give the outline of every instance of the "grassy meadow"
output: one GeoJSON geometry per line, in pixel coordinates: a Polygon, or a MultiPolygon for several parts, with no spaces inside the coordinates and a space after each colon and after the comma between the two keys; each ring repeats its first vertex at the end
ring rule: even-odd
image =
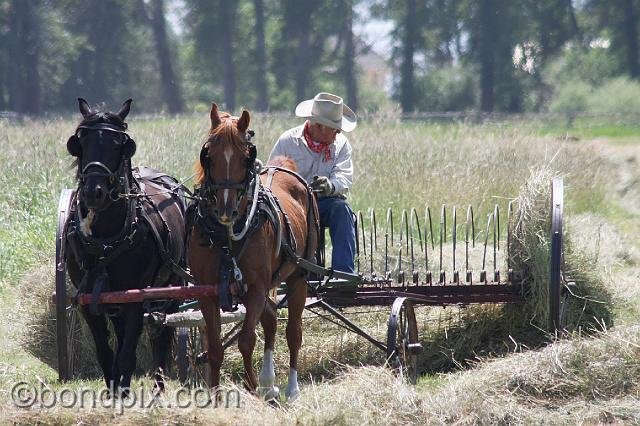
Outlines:
{"type": "MultiPolygon", "coordinates": [[[[414,388],[381,367],[385,357],[365,341],[307,314],[300,370],[303,393],[297,402],[277,409],[243,393],[244,409],[132,409],[120,416],[107,409],[79,410],[56,407],[42,411],[15,408],[8,390],[17,382],[42,383],[58,390],[52,354],[55,342],[47,298],[53,288],[54,238],[60,189],[74,186],[71,158],[66,151],[66,139],[74,132],[77,117],[12,123],[0,120],[0,390],[0,410],[8,421],[56,423],[247,423],[261,417],[267,423],[374,423],[558,423],[623,421],[640,422],[640,285],[640,255],[634,242],[640,237],[639,128],[626,125],[589,126],[579,122],[570,131],[558,124],[522,120],[485,123],[402,121],[393,116],[368,116],[349,137],[354,150],[355,180],[349,202],[368,219],[368,208],[375,208],[380,228],[387,208],[391,207],[399,220],[401,210],[415,207],[422,218],[426,204],[432,208],[436,236],[441,204],[458,207],[458,245],[463,241],[466,206],[473,205],[479,242],[484,240],[487,214],[498,204],[504,213],[509,200],[532,201],[530,211],[543,212],[551,176],[564,176],[566,232],[569,238],[569,272],[573,279],[605,286],[607,295],[576,293],[576,315],[584,325],[568,339],[545,345],[552,338],[537,325],[540,318],[527,317],[516,307],[418,308],[418,324],[425,351],[418,360],[424,374],[414,388]],[[613,305],[613,317],[603,321],[596,317],[603,300],[613,305]]],[[[208,114],[171,118],[137,117],[134,110],[129,118],[130,133],[138,148],[132,164],[154,167],[188,181],[208,129],[208,114]]],[[[265,161],[273,142],[282,131],[298,123],[292,118],[254,114],[253,121],[259,158],[265,161]]],[[[540,266],[548,236],[538,230],[524,239],[521,259],[525,265],[540,266]]],[[[353,310],[350,314],[383,340],[388,311],[353,310]]],[[[277,382],[285,389],[288,357],[284,335],[284,323],[280,323],[276,351],[277,382]]],[[[239,386],[240,358],[235,347],[227,351],[224,374],[226,387],[239,386]]],[[[70,386],[102,389],[101,381],[88,366],[85,377],[70,386]]],[[[85,365],[93,360],[90,344],[84,342],[85,365]]],[[[149,379],[143,375],[134,382],[149,385],[149,379]]],[[[548,218],[532,216],[542,227],[548,218]]],[[[477,260],[482,246],[477,243],[473,256],[477,260]]],[[[263,352],[260,339],[255,354],[263,352]]],[[[180,386],[172,379],[169,390],[180,386]]]]}

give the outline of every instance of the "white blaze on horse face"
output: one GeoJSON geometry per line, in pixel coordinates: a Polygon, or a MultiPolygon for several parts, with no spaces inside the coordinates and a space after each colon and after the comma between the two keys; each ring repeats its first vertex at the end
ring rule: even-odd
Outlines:
{"type": "MultiPolygon", "coordinates": [[[[230,165],[231,159],[233,155],[233,150],[231,147],[227,147],[224,152],[224,157],[226,161],[226,170],[227,174],[226,177],[227,181],[229,180],[230,176],[230,165]]],[[[226,205],[228,200],[229,190],[230,189],[225,189],[223,195],[224,193],[224,204],[226,205]]]]}

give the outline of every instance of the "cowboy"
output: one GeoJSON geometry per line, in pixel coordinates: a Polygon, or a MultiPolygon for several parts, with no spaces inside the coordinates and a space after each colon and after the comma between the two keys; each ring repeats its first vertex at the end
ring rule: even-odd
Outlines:
{"type": "Polygon", "coordinates": [[[312,99],[303,101],[296,106],[295,116],[307,119],[303,124],[288,130],[279,137],[270,154],[270,159],[280,155],[290,157],[296,162],[299,174],[310,183],[313,190],[317,197],[321,226],[329,228],[332,245],[332,266],[333,270],[354,273],[355,235],[354,214],[346,200],[346,196],[352,184],[353,175],[352,148],[348,140],[341,132],[351,132],[356,126],[357,118],[354,112],[344,103],[341,97],[328,93],[321,92],[312,99]]]}

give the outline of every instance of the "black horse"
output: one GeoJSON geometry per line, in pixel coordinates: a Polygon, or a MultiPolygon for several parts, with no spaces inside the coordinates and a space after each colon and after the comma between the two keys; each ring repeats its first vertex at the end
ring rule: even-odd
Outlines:
{"type": "MultiPolygon", "coordinates": [[[[106,384],[111,389],[120,389],[126,395],[136,364],[136,348],[142,331],[144,313],[149,303],[130,303],[118,305],[99,305],[97,302],[100,292],[138,289],[150,286],[162,286],[182,284],[184,279],[185,204],[181,187],[176,180],[164,174],[145,168],[132,169],[130,160],[136,149],[136,145],[126,132],[128,126],[124,121],[130,110],[131,99],[126,101],[118,113],[92,111],[86,101],[79,98],[79,109],[84,118],[66,144],[69,153],[76,158],[78,185],[65,236],[69,275],[78,292],[92,294],[92,304],[82,306],[82,312],[94,339],[98,361],[103,371],[106,384]],[[106,316],[111,318],[117,341],[115,354],[109,344],[106,316]]],[[[163,390],[162,374],[166,371],[173,335],[169,327],[158,327],[150,336],[155,368],[156,389],[163,390]]],[[[164,310],[175,309],[175,302],[165,302],[164,310]]]]}

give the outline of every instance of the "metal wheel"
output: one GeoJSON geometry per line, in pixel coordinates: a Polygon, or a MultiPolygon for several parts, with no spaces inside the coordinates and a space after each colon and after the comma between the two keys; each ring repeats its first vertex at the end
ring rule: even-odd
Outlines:
{"type": "Polygon", "coordinates": [[[564,287],[563,280],[562,271],[564,264],[563,229],[562,230],[563,214],[563,182],[562,178],[554,178],[552,182],[551,231],[550,275],[549,290],[549,315],[550,329],[555,332],[562,332],[567,327],[567,292],[564,287]]]}
{"type": "Polygon", "coordinates": [[[391,366],[406,378],[410,383],[415,384],[418,376],[417,365],[417,356],[422,351],[422,347],[418,341],[418,332],[414,309],[411,301],[405,297],[395,298],[392,308],[388,323],[387,340],[387,358],[391,366]]]}
{"type": "Polygon", "coordinates": [[[73,371],[73,356],[75,339],[71,338],[73,331],[78,328],[78,317],[76,308],[67,308],[66,257],[64,253],[64,234],[74,191],[70,189],[64,189],[61,194],[58,209],[58,223],[56,235],[56,257],[55,262],[56,272],[55,276],[56,294],[56,331],[59,381],[65,381],[70,379],[73,371]],[[72,333],[68,333],[70,329],[72,333]]]}
{"type": "Polygon", "coordinates": [[[176,361],[178,369],[178,379],[183,385],[191,387],[206,385],[207,376],[206,369],[207,368],[206,359],[201,356],[206,349],[199,327],[177,327],[176,332],[177,343],[176,348],[176,361]]]}

